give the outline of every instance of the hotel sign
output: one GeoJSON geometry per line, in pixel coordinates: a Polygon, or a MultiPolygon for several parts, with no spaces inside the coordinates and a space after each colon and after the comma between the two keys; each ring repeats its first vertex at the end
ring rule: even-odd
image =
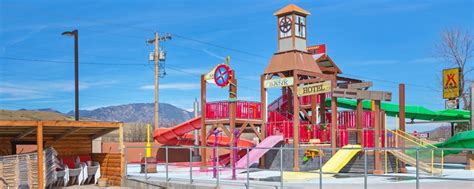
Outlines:
{"type": "Polygon", "coordinates": [[[276,88],[281,87],[292,86],[294,83],[294,78],[292,77],[285,77],[287,78],[282,78],[266,80],[264,82],[264,88],[276,88]]]}
{"type": "Polygon", "coordinates": [[[327,81],[323,82],[314,84],[306,85],[298,87],[298,88],[297,92],[298,96],[305,96],[323,93],[326,93],[331,92],[331,81],[327,81]]]}
{"type": "Polygon", "coordinates": [[[444,69],[443,72],[443,98],[446,99],[452,99],[456,98],[460,96],[460,68],[452,68],[450,69],[444,69]]]}

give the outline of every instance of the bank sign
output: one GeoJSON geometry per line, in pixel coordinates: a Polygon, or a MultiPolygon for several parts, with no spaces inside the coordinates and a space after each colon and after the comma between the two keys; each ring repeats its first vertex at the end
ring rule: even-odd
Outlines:
{"type": "Polygon", "coordinates": [[[266,80],[264,82],[264,88],[274,88],[281,87],[292,86],[294,83],[294,78],[292,77],[285,77],[287,78],[282,78],[266,80]]]}
{"type": "Polygon", "coordinates": [[[331,81],[327,81],[323,82],[314,84],[306,85],[298,87],[298,88],[297,92],[298,96],[305,96],[323,93],[326,93],[331,92],[331,81]]]}
{"type": "Polygon", "coordinates": [[[460,76],[459,78],[460,73],[460,69],[458,68],[452,68],[450,69],[444,69],[443,72],[443,98],[446,99],[452,99],[456,98],[460,96],[460,76]]]}

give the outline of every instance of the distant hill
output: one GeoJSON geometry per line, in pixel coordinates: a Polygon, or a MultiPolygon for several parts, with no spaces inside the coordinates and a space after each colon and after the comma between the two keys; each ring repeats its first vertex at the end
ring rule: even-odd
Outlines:
{"type": "MultiPolygon", "coordinates": [[[[103,107],[92,110],[80,110],[80,114],[81,120],[115,121],[118,121],[126,123],[153,123],[154,111],[154,103],[135,103],[133,104],[129,104],[103,107]]],[[[0,120],[74,120],[74,111],[71,111],[65,114],[50,108],[45,108],[41,109],[37,109],[29,110],[25,109],[13,110],[0,110],[0,120]]],[[[193,117],[193,113],[166,103],[160,103],[159,119],[160,123],[160,127],[169,127],[185,121],[193,117]]]]}
{"type": "MultiPolygon", "coordinates": [[[[103,107],[92,110],[80,110],[80,116],[94,119],[104,121],[112,121],[148,123],[153,123],[154,109],[154,103],[135,103],[133,104],[129,104],[113,106],[103,107]]],[[[193,113],[166,103],[159,103],[159,117],[160,127],[168,127],[185,121],[193,117],[193,113]]],[[[66,114],[74,117],[74,111],[71,111],[66,114]]]]}
{"type": "Polygon", "coordinates": [[[35,111],[48,112],[52,112],[62,114],[62,112],[60,112],[54,109],[50,108],[42,108],[40,109],[19,109],[19,111],[35,111]]]}
{"type": "Polygon", "coordinates": [[[57,111],[44,111],[28,110],[22,109],[20,110],[0,110],[0,120],[74,120],[74,118],[63,114],[57,111]]]}
{"type": "Polygon", "coordinates": [[[441,140],[443,141],[451,137],[451,127],[449,126],[441,126],[429,131],[421,132],[419,133],[427,133],[429,134],[429,138],[430,140],[434,140],[436,141],[441,140]]]}

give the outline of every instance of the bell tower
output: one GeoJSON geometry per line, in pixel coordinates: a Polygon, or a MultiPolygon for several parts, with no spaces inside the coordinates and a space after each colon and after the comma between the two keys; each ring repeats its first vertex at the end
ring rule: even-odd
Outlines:
{"type": "MultiPolygon", "coordinates": [[[[264,121],[272,122],[268,120],[266,112],[279,111],[283,113],[288,113],[288,120],[291,120],[292,126],[293,140],[293,171],[299,171],[299,162],[300,156],[299,152],[300,134],[300,122],[302,119],[300,115],[304,114],[306,120],[311,120],[311,124],[317,124],[317,96],[319,95],[320,99],[324,99],[326,92],[307,94],[301,94],[297,92],[303,87],[307,87],[319,85],[326,81],[330,82],[330,86],[337,86],[336,76],[324,74],[321,68],[315,61],[311,53],[307,52],[307,21],[306,17],[311,13],[293,4],[290,4],[274,13],[273,15],[277,17],[277,35],[278,47],[261,76],[261,90],[262,114],[261,116],[264,121]],[[282,92],[282,98],[288,105],[280,110],[277,110],[273,107],[269,107],[267,111],[267,90],[271,88],[279,88],[282,92]],[[311,102],[310,110],[305,109],[299,97],[310,96],[311,102]],[[279,83],[273,86],[272,83],[279,83]]],[[[337,122],[335,118],[337,110],[336,101],[334,98],[331,105],[332,110],[331,125],[332,131],[336,130],[337,122]]],[[[326,100],[320,100],[320,107],[324,107],[326,100]]],[[[266,134],[266,123],[264,123],[262,130],[266,134]]],[[[335,132],[331,134],[332,140],[336,139],[335,132]]],[[[326,115],[323,111],[320,115],[326,115]]],[[[335,142],[330,144],[337,144],[335,142]]]]}
{"type": "Polygon", "coordinates": [[[306,17],[311,14],[307,11],[293,4],[291,4],[274,13],[277,18],[278,38],[278,52],[282,52],[296,50],[300,51],[307,52],[306,48],[307,44],[306,37],[306,17]]]}
{"type": "Polygon", "coordinates": [[[282,72],[284,75],[295,70],[298,70],[316,73],[322,73],[322,72],[318,65],[314,63],[314,59],[307,50],[307,21],[306,17],[311,14],[309,12],[293,4],[290,4],[272,14],[277,17],[277,34],[278,48],[272,57],[264,72],[266,74],[282,72]]]}

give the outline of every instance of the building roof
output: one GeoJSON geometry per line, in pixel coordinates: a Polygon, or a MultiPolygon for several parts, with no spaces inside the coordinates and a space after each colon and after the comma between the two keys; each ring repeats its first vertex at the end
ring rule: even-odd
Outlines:
{"type": "Polygon", "coordinates": [[[269,63],[265,69],[264,73],[268,74],[269,73],[274,73],[287,71],[298,70],[306,71],[316,73],[323,73],[318,65],[314,63],[313,57],[309,53],[305,53],[300,51],[288,51],[281,53],[275,53],[272,57],[269,63]]]}
{"type": "Polygon", "coordinates": [[[294,4],[290,4],[285,7],[281,9],[274,13],[274,17],[275,16],[283,15],[295,12],[298,13],[302,14],[306,16],[311,14],[309,12],[305,10],[300,7],[299,7],[294,4]]]}
{"type": "Polygon", "coordinates": [[[50,141],[55,141],[65,137],[71,137],[76,136],[85,137],[89,137],[91,140],[97,138],[110,132],[118,129],[123,124],[120,122],[110,122],[88,121],[76,121],[56,120],[58,121],[50,120],[37,120],[33,121],[25,120],[0,120],[0,138],[6,137],[7,138],[13,137],[16,141],[23,138],[34,139],[36,138],[36,129],[38,124],[42,124],[44,128],[43,134],[45,138],[45,141],[52,140],[50,141]]]}
{"type": "Polygon", "coordinates": [[[329,56],[325,53],[321,53],[319,54],[314,54],[312,55],[314,60],[316,63],[325,74],[341,74],[342,72],[340,69],[329,56]]]}

